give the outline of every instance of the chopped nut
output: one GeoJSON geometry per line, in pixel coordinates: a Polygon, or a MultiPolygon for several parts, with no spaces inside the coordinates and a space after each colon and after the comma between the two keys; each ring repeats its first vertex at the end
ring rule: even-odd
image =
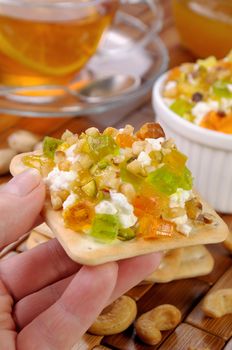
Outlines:
{"type": "Polygon", "coordinates": [[[146,172],[142,165],[141,164],[136,158],[135,160],[134,160],[128,164],[127,165],[127,170],[136,175],[140,174],[144,176],[146,176],[146,172]]]}
{"type": "Polygon", "coordinates": [[[57,192],[52,192],[51,190],[51,203],[54,210],[58,210],[62,208],[63,202],[61,198],[60,197],[57,192]]]}
{"type": "Polygon", "coordinates": [[[85,131],[86,135],[91,136],[95,136],[99,135],[99,131],[96,127],[92,127],[90,128],[89,128],[85,131]]]}
{"type": "Polygon", "coordinates": [[[118,130],[112,127],[108,127],[104,130],[103,134],[106,135],[112,136],[113,138],[117,136],[118,132],[118,130]]]}
{"type": "Polygon", "coordinates": [[[63,133],[63,134],[61,138],[63,141],[67,141],[68,138],[73,136],[73,133],[71,131],[67,130],[63,133]]]}
{"type": "Polygon", "coordinates": [[[214,221],[214,217],[213,215],[208,213],[203,213],[205,214],[200,214],[197,218],[197,220],[202,222],[206,224],[212,224],[214,221]]]}
{"type": "Polygon", "coordinates": [[[71,162],[67,160],[63,161],[62,160],[59,164],[58,162],[58,166],[59,170],[64,171],[69,171],[71,166],[71,162]]]}
{"type": "Polygon", "coordinates": [[[55,151],[54,159],[55,163],[58,163],[66,160],[66,156],[64,152],[59,150],[57,151],[55,151]]]}
{"type": "Polygon", "coordinates": [[[134,155],[138,155],[143,151],[145,150],[146,146],[147,143],[145,141],[141,141],[142,140],[138,141],[135,141],[132,145],[132,150],[134,155]]]}
{"type": "Polygon", "coordinates": [[[120,188],[120,191],[126,196],[130,203],[131,202],[132,202],[136,195],[136,192],[132,184],[128,183],[124,183],[126,184],[122,184],[120,188]]]}
{"type": "Polygon", "coordinates": [[[127,124],[124,128],[123,133],[128,135],[132,135],[134,131],[134,127],[130,126],[132,125],[127,124]]]}
{"type": "Polygon", "coordinates": [[[195,220],[202,212],[202,207],[203,209],[201,202],[196,198],[192,198],[192,199],[186,202],[185,205],[186,210],[187,214],[187,215],[190,219],[195,220]]]}

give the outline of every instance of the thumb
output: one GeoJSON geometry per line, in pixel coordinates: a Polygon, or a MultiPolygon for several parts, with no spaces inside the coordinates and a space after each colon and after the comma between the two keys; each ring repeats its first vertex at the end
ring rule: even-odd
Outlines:
{"type": "Polygon", "coordinates": [[[0,247],[8,244],[16,240],[31,228],[42,208],[45,197],[45,187],[39,173],[36,169],[30,169],[15,177],[0,189],[0,247]]]}

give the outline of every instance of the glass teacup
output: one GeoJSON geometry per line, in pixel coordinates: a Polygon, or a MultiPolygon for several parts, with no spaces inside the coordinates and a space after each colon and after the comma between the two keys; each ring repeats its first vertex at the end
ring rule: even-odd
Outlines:
{"type": "Polygon", "coordinates": [[[65,84],[71,81],[96,51],[100,40],[105,30],[111,23],[118,6],[118,0],[18,0],[0,0],[0,84],[6,86],[29,86],[38,85],[65,84]]]}

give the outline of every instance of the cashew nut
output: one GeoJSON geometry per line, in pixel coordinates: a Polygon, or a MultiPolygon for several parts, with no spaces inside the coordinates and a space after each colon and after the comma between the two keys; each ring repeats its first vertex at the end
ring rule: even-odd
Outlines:
{"type": "Polygon", "coordinates": [[[12,159],[16,154],[17,153],[13,150],[9,148],[5,148],[7,149],[0,149],[0,175],[8,174],[9,170],[10,163],[12,159]]]}
{"type": "Polygon", "coordinates": [[[161,331],[169,330],[175,328],[181,320],[181,312],[174,305],[165,304],[157,307],[141,315],[137,320],[135,326],[136,332],[139,338],[144,342],[150,345],[156,345],[161,341],[162,337],[161,331]]]}
{"type": "Polygon", "coordinates": [[[24,130],[18,130],[14,132],[8,137],[8,143],[11,149],[15,150],[18,153],[28,152],[33,150],[33,148],[38,141],[39,141],[39,137],[32,133],[28,131],[24,130]]]}
{"type": "Polygon", "coordinates": [[[122,296],[104,309],[93,324],[89,329],[89,332],[96,335],[110,335],[120,333],[126,329],[132,324],[135,319],[137,312],[137,306],[135,301],[131,298],[127,296],[122,296]]]}
{"type": "Polygon", "coordinates": [[[229,231],[229,233],[224,242],[223,243],[223,244],[227,250],[228,249],[231,253],[232,251],[232,231],[229,231]]]}
{"type": "Polygon", "coordinates": [[[221,289],[214,292],[212,292],[205,297],[203,301],[202,308],[203,312],[208,316],[214,318],[218,318],[223,316],[227,314],[231,314],[232,312],[232,288],[227,288],[229,289],[221,289]]]}

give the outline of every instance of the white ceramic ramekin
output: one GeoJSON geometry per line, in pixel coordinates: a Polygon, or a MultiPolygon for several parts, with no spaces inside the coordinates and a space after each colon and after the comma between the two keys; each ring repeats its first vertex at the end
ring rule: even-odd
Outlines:
{"type": "Polygon", "coordinates": [[[156,82],[153,89],[152,100],[153,106],[155,110],[158,122],[163,126],[167,136],[174,138],[179,149],[189,157],[188,164],[195,178],[195,186],[204,199],[206,199],[217,211],[225,213],[232,213],[232,135],[228,135],[210,130],[197,126],[192,123],[185,120],[169,109],[163,100],[161,92],[167,73],[159,78],[156,82]]]}

